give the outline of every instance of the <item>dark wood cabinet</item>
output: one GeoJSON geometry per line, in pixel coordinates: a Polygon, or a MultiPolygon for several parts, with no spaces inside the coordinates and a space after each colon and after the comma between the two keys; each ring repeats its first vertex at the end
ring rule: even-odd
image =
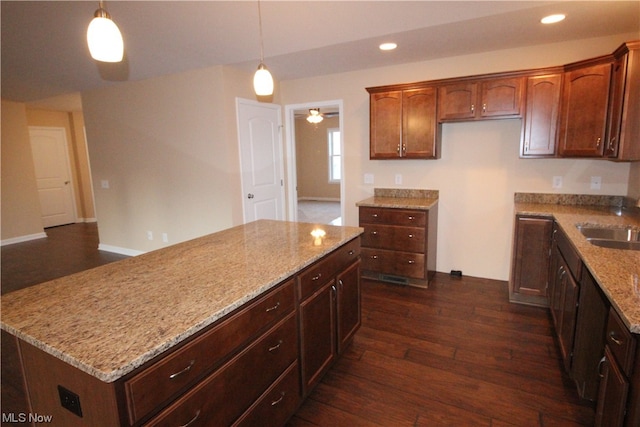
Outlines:
{"type": "Polygon", "coordinates": [[[610,60],[603,63],[593,65],[589,64],[572,67],[564,74],[559,143],[558,147],[559,155],[563,157],[602,157],[604,153],[609,97],[609,91],[612,66],[610,60]]]}
{"type": "Polygon", "coordinates": [[[512,77],[508,78],[489,78],[447,83],[438,88],[438,122],[462,120],[469,120],[489,118],[520,117],[524,82],[524,77],[512,77]]]}
{"type": "Polygon", "coordinates": [[[595,426],[610,427],[622,427],[624,422],[629,384],[626,378],[621,371],[608,346],[606,347],[604,356],[600,367],[602,371],[602,383],[597,404],[595,426]]]}
{"type": "Polygon", "coordinates": [[[607,129],[607,141],[605,149],[605,155],[610,158],[627,161],[632,160],[640,160],[640,116],[640,65],[640,41],[623,44],[614,54],[615,59],[612,70],[611,99],[609,118],[607,129]]]}
{"type": "Polygon", "coordinates": [[[365,229],[362,238],[362,263],[363,275],[378,280],[384,280],[404,284],[426,285],[435,272],[436,261],[437,213],[437,206],[427,210],[420,210],[374,207],[361,207],[359,209],[359,225],[365,229]]]}
{"type": "Polygon", "coordinates": [[[439,139],[436,118],[436,91],[434,87],[421,87],[412,89],[398,90],[371,88],[367,89],[370,93],[370,159],[430,159],[440,157],[438,143],[439,139]]]}
{"type": "Polygon", "coordinates": [[[555,156],[562,83],[562,73],[540,75],[527,78],[526,105],[524,112],[523,133],[521,141],[520,157],[551,157],[555,156]]]}
{"type": "Polygon", "coordinates": [[[514,242],[514,247],[511,277],[509,291],[510,301],[542,306],[548,306],[549,273],[553,224],[553,219],[546,217],[525,216],[517,215],[515,219],[514,242]]]}

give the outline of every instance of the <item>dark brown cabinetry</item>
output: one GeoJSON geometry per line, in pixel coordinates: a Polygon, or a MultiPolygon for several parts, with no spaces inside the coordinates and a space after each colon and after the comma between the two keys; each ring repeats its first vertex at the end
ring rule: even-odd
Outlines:
{"type": "Polygon", "coordinates": [[[637,426],[640,421],[640,372],[640,368],[637,353],[638,341],[636,337],[631,334],[613,308],[609,310],[605,337],[606,341],[605,352],[600,368],[602,377],[599,390],[595,425],[608,427],[637,426]]]}
{"type": "Polygon", "coordinates": [[[425,285],[435,272],[437,223],[437,206],[426,211],[422,210],[369,207],[361,207],[359,209],[359,221],[364,230],[362,237],[362,245],[363,275],[376,279],[391,281],[407,284],[411,283],[425,285]]]}
{"type": "Polygon", "coordinates": [[[517,215],[515,221],[512,270],[509,291],[510,301],[542,306],[548,306],[548,289],[551,246],[553,226],[553,218],[517,215]]]}
{"type": "Polygon", "coordinates": [[[352,242],[300,274],[298,278],[298,289],[300,301],[300,339],[303,394],[306,396],[335,360],[344,350],[361,324],[360,309],[360,239],[352,242]]]}
{"type": "Polygon", "coordinates": [[[521,157],[550,157],[555,155],[562,82],[562,73],[554,73],[537,76],[532,76],[527,79],[526,104],[524,111],[523,134],[521,144],[521,157]]]}
{"type": "Polygon", "coordinates": [[[640,41],[623,44],[614,54],[615,59],[612,70],[611,102],[609,116],[607,141],[605,149],[605,155],[610,158],[614,158],[618,160],[640,160],[640,116],[640,65],[640,41]]]}
{"type": "Polygon", "coordinates": [[[573,65],[564,75],[559,143],[559,154],[564,157],[602,157],[604,153],[611,72],[611,63],[608,61],[601,64],[573,65]]]}
{"type": "Polygon", "coordinates": [[[512,117],[519,117],[521,113],[521,106],[524,82],[523,77],[514,77],[510,78],[486,79],[471,81],[452,82],[438,87],[438,122],[460,120],[467,120],[489,118],[512,117]]]}
{"type": "Polygon", "coordinates": [[[385,90],[381,92],[373,88],[369,88],[370,96],[370,159],[430,159],[439,157],[438,134],[436,119],[436,91],[434,87],[422,87],[413,89],[399,90],[385,90]]]}

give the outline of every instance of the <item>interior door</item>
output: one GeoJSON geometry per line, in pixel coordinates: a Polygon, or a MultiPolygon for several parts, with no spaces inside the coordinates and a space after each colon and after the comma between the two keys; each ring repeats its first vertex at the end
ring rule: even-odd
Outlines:
{"type": "Polygon", "coordinates": [[[281,137],[281,107],[274,104],[266,104],[237,98],[237,113],[243,199],[243,214],[245,223],[261,219],[271,219],[284,220],[284,198],[283,165],[281,137]]]}
{"type": "Polygon", "coordinates": [[[74,197],[71,182],[71,176],[65,128],[29,127],[29,132],[38,191],[44,228],[73,223],[76,221],[74,197]]]}

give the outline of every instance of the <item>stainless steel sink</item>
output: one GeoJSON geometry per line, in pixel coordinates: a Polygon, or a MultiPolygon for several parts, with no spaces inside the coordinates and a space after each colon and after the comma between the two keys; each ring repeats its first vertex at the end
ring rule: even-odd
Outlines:
{"type": "Polygon", "coordinates": [[[584,235],[591,244],[601,247],[617,249],[636,250],[640,250],[640,227],[628,226],[614,226],[580,225],[576,226],[580,232],[584,235]]]}

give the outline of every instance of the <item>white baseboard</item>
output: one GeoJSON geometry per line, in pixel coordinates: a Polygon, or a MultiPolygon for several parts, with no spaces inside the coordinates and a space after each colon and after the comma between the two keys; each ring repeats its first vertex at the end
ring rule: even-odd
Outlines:
{"type": "Polygon", "coordinates": [[[0,246],[10,245],[12,244],[25,242],[39,239],[48,237],[46,236],[48,235],[44,232],[40,232],[42,233],[37,233],[29,235],[21,236],[16,237],[7,239],[0,241],[0,246]]]}
{"type": "Polygon", "coordinates": [[[125,248],[110,245],[100,244],[99,243],[98,250],[115,253],[128,256],[136,256],[146,253],[143,251],[141,251],[125,248]]]}
{"type": "Polygon", "coordinates": [[[76,223],[93,223],[97,222],[97,218],[78,218],[76,221],[76,223]]]}
{"type": "Polygon", "coordinates": [[[299,196],[298,201],[325,201],[336,202],[340,202],[340,198],[332,198],[314,197],[300,197],[299,196]]]}

